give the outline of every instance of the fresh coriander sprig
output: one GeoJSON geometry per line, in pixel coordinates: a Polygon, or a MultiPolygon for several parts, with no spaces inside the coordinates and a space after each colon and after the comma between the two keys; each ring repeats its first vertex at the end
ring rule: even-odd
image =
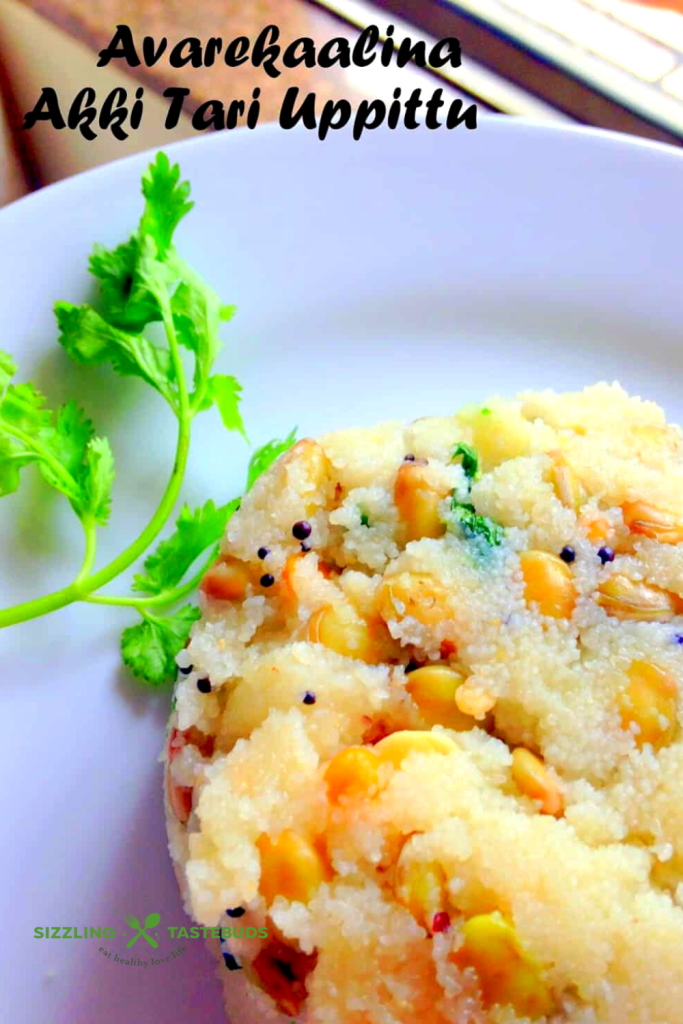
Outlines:
{"type": "MultiPolygon", "coordinates": [[[[144,562],[144,572],[134,576],[133,590],[145,596],[135,597],[93,596],[87,599],[93,602],[128,606],[138,610],[142,621],[124,630],[121,640],[122,659],[133,674],[149,685],[161,685],[176,677],[175,657],[187,640],[193,622],[199,618],[200,612],[196,606],[188,604],[170,613],[159,614],[158,610],[175,605],[196,590],[204,575],[218,555],[220,540],[230,519],[240,506],[240,499],[236,498],[218,509],[211,500],[193,512],[186,506],[182,509],[173,534],[161,542],[144,562]],[[201,555],[201,567],[187,579],[188,571],[201,555]]],[[[246,490],[250,489],[258,478],[276,459],[295,443],[295,430],[284,439],[270,441],[253,453],[248,468],[246,490]]]]}
{"type": "MultiPolygon", "coordinates": [[[[115,462],[107,439],[96,435],[91,423],[73,401],[53,412],[45,407],[45,399],[31,383],[14,384],[16,368],[12,357],[0,351],[0,497],[18,490],[23,467],[35,463],[48,483],[68,499],[84,530],[84,559],[72,582],[51,594],[0,611],[0,628],[32,619],[77,601],[129,606],[138,610],[143,621],[123,631],[122,646],[124,661],[141,678],[156,686],[175,674],[175,658],[200,612],[191,605],[161,615],[193,591],[216,555],[218,542],[240,499],[218,508],[211,501],[195,511],[183,507],[174,533],[147,558],[132,587],[143,596],[118,597],[97,593],[145,554],[167,522],[177,502],[187,466],[193,419],[215,405],[226,428],[247,436],[239,409],[241,386],[234,377],[212,373],[220,349],[219,328],[235,314],[176,252],[172,239],[179,222],[192,208],[189,183],[180,181],[180,169],[161,152],[141,179],[145,206],[136,234],[112,251],[96,245],[89,266],[101,287],[101,308],[58,301],[55,308],[61,345],[75,361],[88,366],[110,363],[117,375],[139,377],[163,398],[177,421],[175,456],[169,480],[155,512],[141,533],[113,561],[94,572],[98,529],[108,521],[115,462]],[[142,333],[153,321],[163,324],[166,345],[151,340],[142,333]],[[180,347],[191,351],[194,363],[191,380],[186,378],[180,347]],[[186,579],[189,569],[201,559],[201,568],[186,579]]],[[[293,432],[283,441],[272,441],[257,451],[250,461],[247,490],[274,459],[294,443],[293,432]]]]}

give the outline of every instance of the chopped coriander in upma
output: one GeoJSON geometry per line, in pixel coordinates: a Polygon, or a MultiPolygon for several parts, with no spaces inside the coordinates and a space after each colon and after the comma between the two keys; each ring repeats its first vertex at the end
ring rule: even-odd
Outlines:
{"type": "Polygon", "coordinates": [[[683,437],[657,406],[602,383],[577,394],[531,393],[467,407],[457,415],[343,431],[297,444],[257,481],[228,525],[219,560],[203,580],[203,615],[182,655],[168,747],[167,802],[171,849],[190,913],[203,925],[246,924],[223,943],[227,1008],[235,1014],[234,979],[245,978],[252,1009],[235,1018],[323,1024],[508,1024],[531,1021],[580,1024],[683,1024],[683,437]],[[267,938],[248,936],[265,925],[267,938]]]}

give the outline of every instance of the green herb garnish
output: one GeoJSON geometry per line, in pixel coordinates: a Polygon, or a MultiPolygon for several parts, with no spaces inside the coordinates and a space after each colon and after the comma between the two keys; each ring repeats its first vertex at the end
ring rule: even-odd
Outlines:
{"type": "Polygon", "coordinates": [[[473,505],[466,503],[461,503],[453,499],[448,525],[455,524],[467,539],[481,538],[491,547],[500,545],[504,537],[504,529],[489,518],[478,514],[473,505]]]}
{"type": "MultiPolygon", "coordinates": [[[[72,582],[52,594],[0,611],[0,628],[32,619],[78,601],[133,607],[142,619],[122,632],[122,658],[133,673],[149,685],[158,686],[176,677],[175,657],[184,645],[200,609],[180,602],[193,591],[218,553],[218,543],[232,514],[239,508],[239,498],[217,508],[211,500],[198,509],[182,508],[174,532],[149,555],[132,583],[136,596],[107,596],[98,592],[147,553],[173,513],[186,470],[194,417],[215,406],[226,429],[246,435],[239,407],[241,387],[236,378],[212,372],[220,348],[219,327],[234,316],[234,307],[223,304],[210,286],[178,254],[172,241],[176,227],[192,208],[189,183],[180,181],[180,169],[161,152],[141,179],[145,206],[137,231],[129,240],[111,251],[96,245],[90,261],[90,272],[100,281],[101,301],[98,309],[58,301],[55,307],[60,343],[74,360],[89,367],[109,362],[117,375],[138,377],[165,400],[178,424],[173,470],[154,515],[138,537],[111,562],[95,572],[98,529],[107,523],[115,471],[113,454],[106,438],[100,437],[74,401],[52,412],[33,383],[13,383],[16,367],[12,357],[0,351],[0,498],[17,490],[24,466],[35,463],[48,484],[68,499],[84,530],[84,560],[72,582]],[[161,345],[142,333],[153,322],[162,323],[166,341],[161,345]],[[190,377],[183,368],[181,346],[190,351],[194,368],[190,377]]],[[[294,442],[294,431],[286,439],[271,441],[254,453],[249,464],[247,488],[294,442]]]]}
{"type": "Polygon", "coordinates": [[[123,661],[133,674],[147,684],[155,686],[160,685],[175,678],[177,671],[175,659],[177,654],[184,646],[188,638],[193,623],[200,618],[199,607],[189,604],[170,614],[158,616],[148,610],[141,610],[143,621],[133,626],[124,629],[121,638],[121,650],[123,661]]]}
{"type": "Polygon", "coordinates": [[[283,440],[275,439],[267,443],[255,451],[250,460],[248,469],[246,490],[249,491],[259,477],[279,456],[289,450],[295,442],[296,427],[283,440]]]}
{"type": "Polygon", "coordinates": [[[491,409],[487,407],[483,407],[480,411],[482,416],[488,416],[492,414],[491,409]]]}
{"type": "Polygon", "coordinates": [[[453,453],[452,460],[462,456],[462,467],[464,472],[470,483],[474,483],[482,475],[479,466],[479,456],[475,449],[462,441],[455,448],[453,453]]]}
{"type": "Polygon", "coordinates": [[[363,511],[360,516],[360,525],[369,529],[370,525],[370,521],[368,513],[363,511]]]}

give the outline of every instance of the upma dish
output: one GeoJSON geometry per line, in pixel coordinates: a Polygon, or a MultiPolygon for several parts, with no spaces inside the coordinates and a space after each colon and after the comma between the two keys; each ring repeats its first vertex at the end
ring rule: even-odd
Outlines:
{"type": "Polygon", "coordinates": [[[517,1024],[528,1021],[581,1024],[682,1024],[683,1014],[683,437],[657,406],[602,383],[574,394],[531,393],[465,408],[456,415],[349,430],[299,442],[260,478],[228,525],[219,558],[202,583],[203,616],[182,655],[167,745],[166,792],[170,846],[189,912],[199,924],[212,927],[233,1022],[270,1020],[319,1024],[517,1024]],[[235,1010],[236,982],[244,986],[250,1009],[235,1010]]]}

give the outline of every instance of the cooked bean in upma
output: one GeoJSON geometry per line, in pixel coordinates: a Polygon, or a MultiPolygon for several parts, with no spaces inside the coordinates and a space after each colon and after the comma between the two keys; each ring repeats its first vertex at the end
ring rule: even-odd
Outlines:
{"type": "Polygon", "coordinates": [[[344,431],[299,442],[256,483],[229,524],[219,558],[202,583],[203,616],[182,656],[168,743],[166,791],[171,849],[190,913],[202,925],[218,927],[229,1012],[236,979],[245,979],[253,1011],[232,1019],[342,1024],[508,1024],[531,1021],[614,1024],[683,1024],[683,437],[657,406],[602,383],[575,394],[531,393],[465,408],[456,415],[344,431]]]}

